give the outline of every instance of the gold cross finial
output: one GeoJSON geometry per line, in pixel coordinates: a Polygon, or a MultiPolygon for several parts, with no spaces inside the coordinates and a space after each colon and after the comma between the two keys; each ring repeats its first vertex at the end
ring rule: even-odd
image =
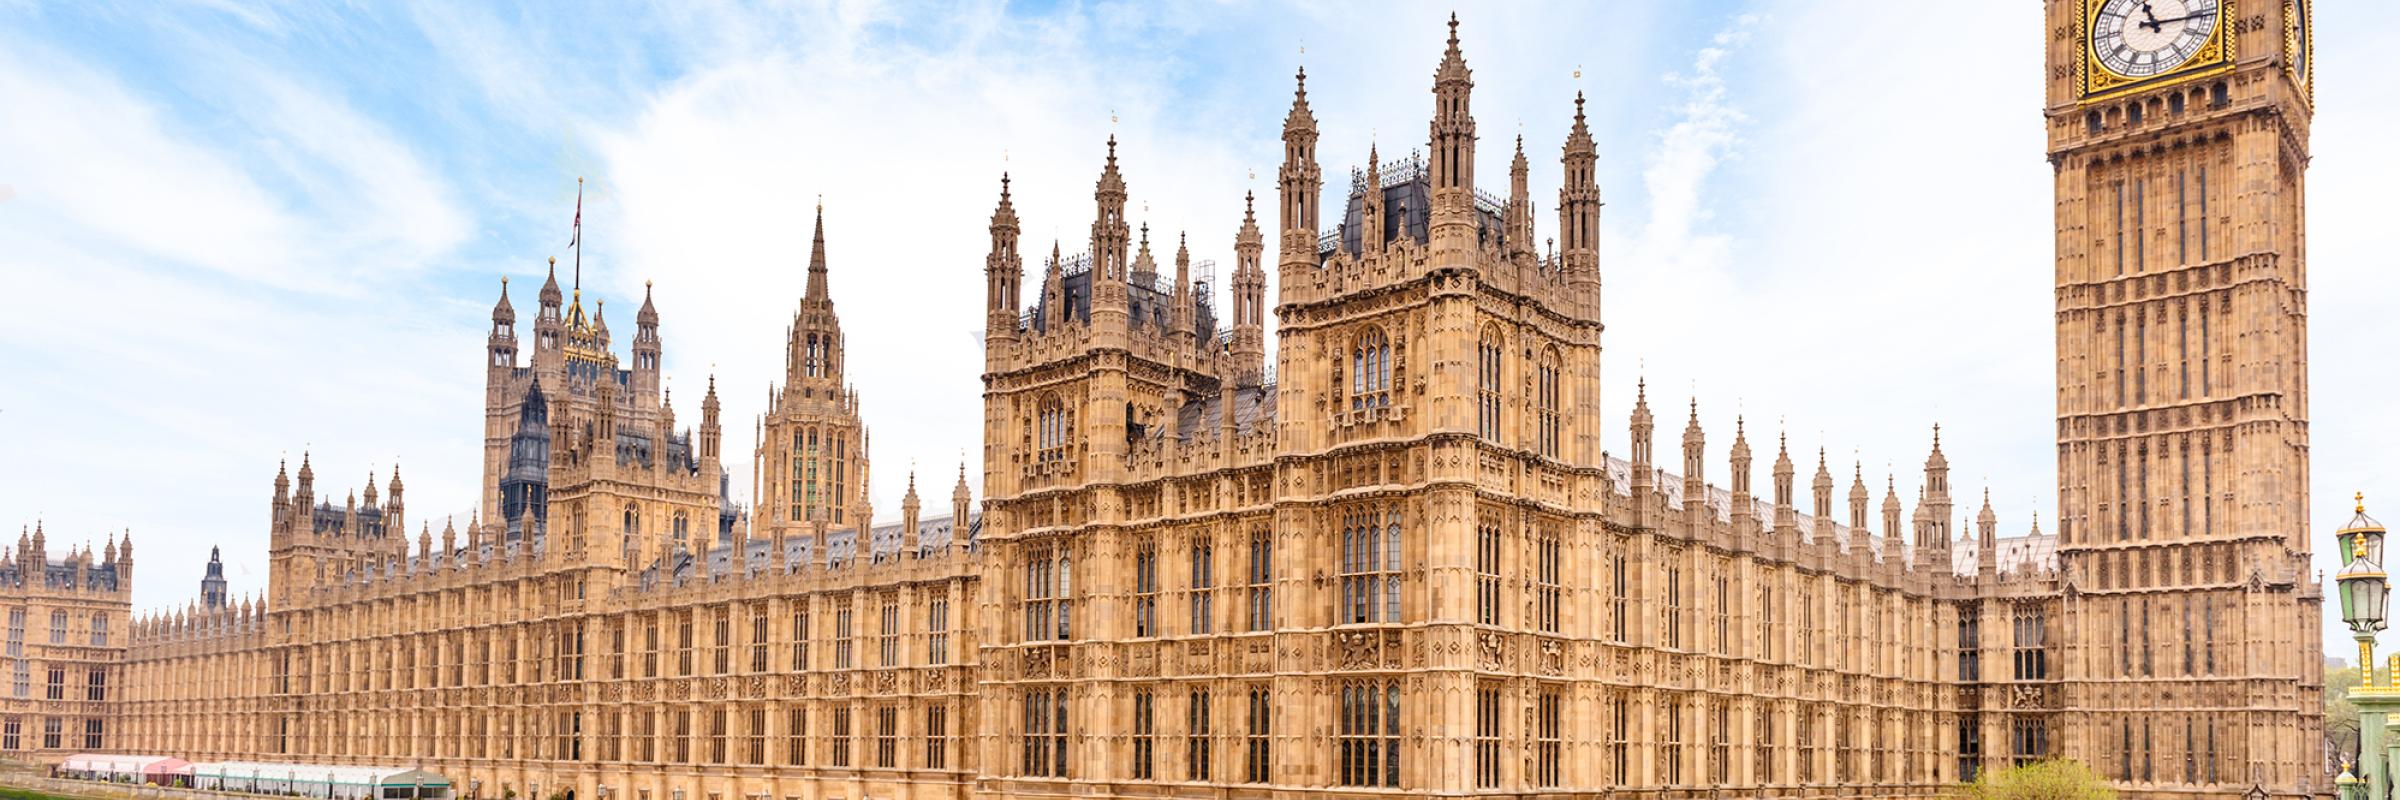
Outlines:
{"type": "Polygon", "coordinates": [[[2363,492],[2358,492],[2354,494],[2354,500],[2356,503],[2355,513],[2364,513],[2363,498],[2363,492]]]}

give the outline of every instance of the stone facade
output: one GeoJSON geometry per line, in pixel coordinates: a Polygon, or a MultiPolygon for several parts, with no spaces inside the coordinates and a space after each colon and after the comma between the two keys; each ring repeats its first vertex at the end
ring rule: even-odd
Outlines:
{"type": "Polygon", "coordinates": [[[2060,627],[2063,752],[2148,797],[2223,792],[2228,785],[2323,792],[2321,588],[2310,568],[2304,190],[2311,116],[2306,0],[2195,4],[2169,52],[2191,51],[2190,59],[2144,80],[2125,82],[2098,51],[2115,42],[2111,31],[2175,30],[2171,21],[2121,20],[2089,0],[2048,0],[2047,133],[2055,183],[2059,498],[2060,627]]]}
{"type": "MultiPolygon", "coordinates": [[[[680,433],[659,375],[659,315],[645,296],[629,369],[619,367],[599,311],[546,284],[530,364],[521,367],[505,285],[489,339],[483,509],[471,525],[407,541],[400,478],[339,508],[315,499],[311,464],[276,479],[269,595],[188,609],[135,624],[110,747],[213,758],[423,763],[475,792],[707,800],[760,797],[1565,795],[1677,798],[1714,787],[1772,796],[1932,796],[1981,770],[2059,754],[2090,762],[2138,797],[2321,793],[2315,748],[2319,588],[2308,572],[2299,203],[2307,108],[2271,59],[2087,99],[2054,80],[2050,116],[2059,183],[2060,531],[2003,538],[1988,500],[1968,518],[1935,426],[1910,512],[1891,475],[1877,494],[1858,465],[1844,488],[1821,450],[1809,476],[1778,435],[1763,491],[1745,423],[1715,458],[1691,400],[1676,462],[1661,461],[1646,387],[1632,399],[1626,453],[1603,450],[1598,156],[1577,97],[1551,240],[1539,246],[1521,138],[1502,195],[1477,191],[1471,74],[1452,20],[1424,152],[1355,169],[1330,215],[1304,76],[1288,112],[1269,220],[1246,197],[1224,311],[1214,307],[1214,271],[1180,234],[1171,257],[1128,215],[1129,183],[1110,140],[1084,255],[1053,246],[1030,293],[1007,176],[990,223],[981,508],[960,473],[949,517],[922,518],[913,476],[898,525],[868,525],[868,441],[831,296],[822,209],[782,379],[758,423],[752,510],[729,503],[713,380],[697,433],[680,433]],[[2153,250],[2123,274],[2092,272],[2118,230],[2092,236],[2098,192],[2207,166],[2219,191],[2198,252],[2153,250]],[[1271,223],[1280,328],[1271,355],[1264,327],[1271,223]],[[2128,361],[2117,343],[2127,317],[2143,347],[2128,361]],[[2117,393],[2119,362],[2137,365],[2134,395],[2117,393]],[[2164,319],[2202,327],[2167,343],[2164,319]],[[2117,116],[2149,103],[2146,125],[2117,116]]],[[[2082,0],[2050,0],[2051,17],[2072,41],[2088,18],[2082,0]]]]}
{"type": "Polygon", "coordinates": [[[133,547],[130,536],[110,537],[98,555],[87,548],[72,550],[61,560],[49,559],[46,532],[38,525],[0,559],[0,603],[6,607],[5,657],[0,660],[0,752],[15,757],[56,759],[72,753],[98,749],[117,741],[118,706],[124,678],[123,658],[130,636],[133,547]]]}

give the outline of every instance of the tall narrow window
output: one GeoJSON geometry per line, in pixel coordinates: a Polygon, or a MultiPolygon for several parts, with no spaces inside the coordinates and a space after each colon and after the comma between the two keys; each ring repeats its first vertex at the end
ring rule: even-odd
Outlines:
{"type": "Polygon", "coordinates": [[[835,651],[835,669],[849,669],[853,667],[853,608],[851,598],[845,596],[836,600],[834,641],[835,651]]]}
{"type": "Polygon", "coordinates": [[[927,614],[928,636],[928,664],[937,666],[949,664],[949,599],[945,597],[936,597],[929,600],[927,614]]]}
{"type": "Polygon", "coordinates": [[[928,769],[946,769],[949,738],[947,706],[936,702],[925,709],[925,717],[923,766],[928,769]]]}
{"type": "Polygon", "coordinates": [[[1628,643],[1628,611],[1629,581],[1627,558],[1621,552],[1625,544],[1620,540],[1617,550],[1608,556],[1608,565],[1611,596],[1610,600],[1611,640],[1618,644],[1628,643]]]}
{"type": "Polygon", "coordinates": [[[1190,546],[1191,586],[1189,598],[1190,626],[1189,632],[1193,634],[1207,634],[1213,632],[1213,600],[1215,587],[1213,571],[1213,542],[1207,539],[1195,539],[1190,546]]]}
{"type": "Polygon", "coordinates": [[[1273,540],[1268,528],[1261,526],[1253,529],[1249,543],[1247,603],[1248,631],[1268,631],[1272,625],[1273,540]]]}
{"type": "Polygon", "coordinates": [[[1659,764],[1658,773],[1661,783],[1668,786],[1676,786],[1684,784],[1684,739],[1685,711],[1689,701],[1681,697],[1669,697],[1662,701],[1660,727],[1659,764]]]}
{"type": "Polygon", "coordinates": [[[900,618],[897,598],[896,594],[886,594],[882,599],[879,610],[877,634],[878,659],[877,666],[882,667],[899,666],[899,646],[900,618]]]}
{"type": "Polygon", "coordinates": [[[1187,780],[1199,782],[1211,780],[1212,733],[1210,695],[1206,689],[1194,689],[1189,692],[1187,706],[1186,745],[1187,780]]]}
{"type": "Polygon", "coordinates": [[[1607,727],[1606,738],[1610,780],[1618,785],[1632,782],[1629,760],[1630,746],[1631,700],[1621,691],[1611,695],[1605,721],[1607,727]]]}
{"type": "Polygon", "coordinates": [[[1047,548],[1037,548],[1029,552],[1026,567],[1027,584],[1024,605],[1027,626],[1026,641],[1070,640],[1072,631],[1072,559],[1062,550],[1054,554],[1047,548]]]}
{"type": "Polygon", "coordinates": [[[1479,433],[1484,439],[1496,442],[1501,439],[1501,371],[1503,347],[1499,332],[1488,327],[1483,333],[1478,349],[1479,364],[1478,379],[1478,407],[1479,433]]]}
{"type": "Polygon", "coordinates": [[[2022,681],[2038,681],[2047,679],[2047,661],[2044,640],[2044,617],[2038,609],[2025,608],[2017,611],[2014,618],[2015,658],[2015,679],[2022,681]]]}
{"type": "Polygon", "coordinates": [[[1665,568],[1665,576],[1662,600],[1665,647],[1680,649],[1685,646],[1682,635],[1684,610],[1683,599],[1683,572],[1680,553],[1670,553],[1667,557],[1669,562],[1665,568]]]}
{"type": "Polygon", "coordinates": [[[1245,781],[1251,783],[1268,783],[1271,778],[1271,760],[1270,737],[1272,730],[1272,717],[1268,690],[1262,686],[1250,688],[1248,699],[1248,723],[1245,741],[1245,781]]]}
{"type": "Polygon", "coordinates": [[[1486,684],[1476,690],[1475,767],[1477,787],[1490,788],[1499,786],[1501,781],[1501,723],[1502,705],[1498,687],[1486,684]]]}
{"type": "Polygon", "coordinates": [[[1067,692],[1062,688],[1029,690],[1025,695],[1023,714],[1023,774],[1035,777],[1068,777],[1067,728],[1067,692]]]}
{"type": "Polygon", "coordinates": [[[1540,787],[1557,787],[1561,785],[1562,742],[1563,738],[1562,711],[1563,698],[1561,690],[1555,687],[1542,687],[1536,700],[1532,783],[1540,787]]]}
{"type": "Polygon", "coordinates": [[[830,762],[833,767],[846,768],[851,766],[851,746],[853,731],[853,708],[846,704],[834,706],[831,721],[831,747],[830,762]]]}
{"type": "Polygon", "coordinates": [[[1960,605],[1958,629],[1958,675],[1961,682],[1980,682],[1980,638],[1979,611],[1975,605],[1960,605]]]}
{"type": "Polygon", "coordinates": [[[897,723],[898,707],[886,704],[876,710],[875,751],[875,766],[881,768],[893,768],[898,765],[897,748],[898,727],[897,723]]]}
{"type": "Polygon", "coordinates": [[[1392,371],[1391,347],[1385,334],[1379,330],[1370,330],[1358,338],[1352,348],[1350,364],[1350,407],[1352,412],[1389,406],[1392,371]]]}
{"type": "Polygon", "coordinates": [[[1398,681],[1352,681],[1341,685],[1336,746],[1338,782],[1343,786],[1399,787],[1399,736],[1401,721],[1398,681]]]}
{"type": "Polygon", "coordinates": [[[792,707],[787,710],[785,752],[786,764],[794,766],[805,766],[808,762],[808,716],[806,707],[792,707]]]}
{"type": "Polygon", "coordinates": [[[1159,634],[1156,617],[1157,592],[1159,588],[1157,573],[1157,549],[1154,539],[1146,537],[1137,542],[1134,549],[1134,582],[1133,615],[1134,635],[1138,637],[1151,637],[1159,634]]]}
{"type": "Polygon", "coordinates": [[[1401,560],[1400,513],[1371,507],[1354,507],[1343,512],[1341,520],[1341,604],[1337,621],[1342,624],[1398,622],[1401,560]]]}
{"type": "Polygon", "coordinates": [[[1538,536],[1536,555],[1537,566],[1535,577],[1536,591],[1535,610],[1538,631],[1553,634],[1560,632],[1560,619],[1563,590],[1561,575],[1562,546],[1556,527],[1545,526],[1538,536]]]}
{"type": "Polygon", "coordinates": [[[1485,625],[1499,625],[1500,589],[1500,533],[1497,525],[1485,525],[1478,528],[1476,567],[1476,580],[1478,604],[1477,621],[1485,625]]]}
{"type": "Polygon", "coordinates": [[[762,673],[768,669],[769,639],[769,623],[766,605],[762,602],[753,606],[750,611],[749,672],[762,673]]]}
{"type": "Polygon", "coordinates": [[[1558,457],[1562,426],[1560,410],[1560,387],[1561,373],[1558,350],[1551,348],[1546,351],[1537,370],[1535,386],[1535,400],[1537,423],[1537,445],[1541,455],[1554,458],[1558,457]]]}
{"type": "Polygon", "coordinates": [[[812,634],[810,626],[810,614],[811,596],[804,595],[793,599],[793,607],[790,668],[795,671],[805,671],[811,668],[809,644],[812,634]]]}
{"type": "Polygon", "coordinates": [[[1131,772],[1135,780],[1155,780],[1155,699],[1152,691],[1146,690],[1135,690],[1133,701],[1131,751],[1132,761],[1131,772]]]}

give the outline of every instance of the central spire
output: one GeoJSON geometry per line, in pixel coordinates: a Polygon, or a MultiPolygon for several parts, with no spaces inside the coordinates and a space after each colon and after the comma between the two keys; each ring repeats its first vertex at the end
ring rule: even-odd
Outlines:
{"type": "Polygon", "coordinates": [[[823,302],[829,299],[823,215],[823,206],[821,198],[816,207],[815,221],[805,300],[823,302]]]}

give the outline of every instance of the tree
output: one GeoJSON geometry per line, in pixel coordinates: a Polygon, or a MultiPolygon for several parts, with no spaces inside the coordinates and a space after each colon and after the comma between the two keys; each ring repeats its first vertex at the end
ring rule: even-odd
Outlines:
{"type": "Polygon", "coordinates": [[[2336,762],[2355,762],[2359,745],[2360,726],[2358,709],[2349,699],[2350,692],[2362,683],[2359,669],[2329,662],[2324,681],[2323,698],[2325,717],[2324,728],[2329,756],[2336,762]]]}
{"type": "Polygon", "coordinates": [[[2116,795],[2101,778],[2080,762],[2053,758],[2001,770],[1987,770],[1968,788],[1971,800],[2115,800],[2116,795]]]}

